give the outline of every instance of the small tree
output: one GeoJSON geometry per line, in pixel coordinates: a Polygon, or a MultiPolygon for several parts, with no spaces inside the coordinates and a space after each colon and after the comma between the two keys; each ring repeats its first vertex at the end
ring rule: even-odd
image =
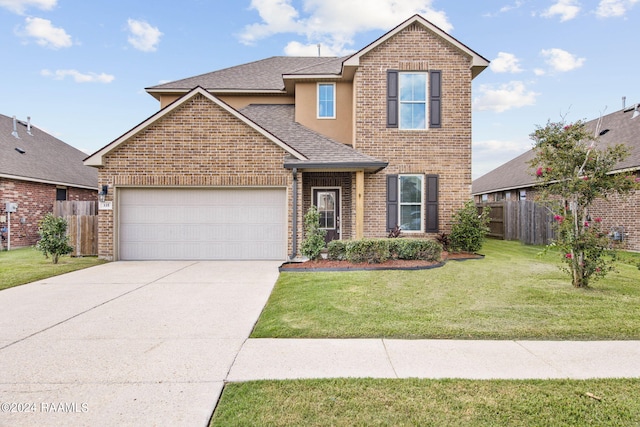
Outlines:
{"type": "Polygon", "coordinates": [[[480,250],[489,230],[488,225],[490,219],[489,217],[490,207],[485,207],[480,215],[474,202],[470,200],[459,210],[453,216],[454,221],[449,239],[449,246],[454,251],[476,252],[480,250]]]}
{"type": "Polygon", "coordinates": [[[47,257],[51,255],[53,263],[57,264],[61,255],[65,255],[71,253],[73,249],[68,243],[68,236],[66,235],[67,227],[67,223],[64,218],[56,217],[49,212],[39,223],[39,234],[41,238],[36,245],[36,249],[40,250],[47,257]]]}
{"type": "MultiPolygon", "coordinates": [[[[589,210],[594,200],[615,194],[624,196],[634,189],[640,188],[635,177],[623,174],[615,174],[611,173],[617,163],[625,159],[628,154],[627,148],[621,144],[601,148],[597,146],[598,139],[587,130],[583,122],[579,121],[573,124],[548,123],[544,128],[540,127],[530,136],[534,141],[534,158],[530,163],[541,189],[540,199],[547,204],[554,215],[556,235],[552,245],[560,249],[562,258],[571,277],[573,286],[580,288],[587,287],[591,278],[595,279],[603,276],[612,269],[615,252],[610,249],[610,241],[606,233],[601,229],[601,218],[591,218],[589,210]]],[[[598,135],[599,129],[594,134],[598,135]]]]}
{"type": "Polygon", "coordinates": [[[304,217],[304,224],[305,238],[301,245],[301,253],[305,256],[312,260],[316,260],[319,257],[322,250],[325,246],[325,240],[326,230],[320,229],[320,217],[316,206],[312,205],[304,217]]]}

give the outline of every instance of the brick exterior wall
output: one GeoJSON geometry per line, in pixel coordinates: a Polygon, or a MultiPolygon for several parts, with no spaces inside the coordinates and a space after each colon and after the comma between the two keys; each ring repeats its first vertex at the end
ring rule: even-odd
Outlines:
{"type": "MultiPolygon", "coordinates": [[[[292,201],[292,172],[283,168],[284,159],[288,154],[281,148],[202,95],[197,94],[176,109],[133,136],[105,156],[104,167],[99,169],[99,186],[110,185],[107,201],[117,199],[118,189],[124,187],[232,187],[240,186],[263,187],[281,187],[287,189],[288,209],[288,253],[291,249],[292,222],[290,216],[292,201]]],[[[114,211],[102,210],[99,214],[99,257],[107,259],[117,259],[115,250],[116,226],[114,220],[114,211]]],[[[301,178],[298,182],[299,203],[302,203],[301,178]]],[[[299,236],[303,217],[299,216],[298,236],[299,236]]]]}
{"type": "Polygon", "coordinates": [[[355,89],[355,109],[356,119],[355,149],[388,162],[389,166],[378,174],[365,174],[365,208],[364,237],[386,237],[386,174],[437,174],[439,178],[439,225],[441,233],[450,231],[452,214],[471,198],[471,69],[471,59],[452,45],[421,26],[413,24],[359,59],[361,65],[356,74],[355,89]],[[442,70],[442,128],[423,131],[392,129],[386,127],[387,70],[418,71],[442,70]]]}
{"type": "MultiPolygon", "coordinates": [[[[38,222],[48,213],[53,213],[53,205],[56,199],[56,185],[10,179],[0,178],[0,216],[7,216],[6,209],[6,202],[18,203],[18,211],[11,214],[11,249],[36,245],[39,239],[38,222]]],[[[67,200],[87,201],[92,200],[97,200],[97,190],[90,190],[72,187],[67,187],[67,200]]],[[[2,239],[2,248],[6,249],[7,241],[2,239]]],[[[7,223],[2,223],[0,227],[6,227],[7,223]]]]}

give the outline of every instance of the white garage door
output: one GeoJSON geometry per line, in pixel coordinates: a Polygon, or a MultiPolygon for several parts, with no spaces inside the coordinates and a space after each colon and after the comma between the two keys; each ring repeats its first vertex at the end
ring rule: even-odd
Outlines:
{"type": "Polygon", "coordinates": [[[231,189],[132,189],[118,190],[119,212],[119,258],[125,260],[283,260],[286,256],[286,191],[282,189],[235,188],[231,189]]]}

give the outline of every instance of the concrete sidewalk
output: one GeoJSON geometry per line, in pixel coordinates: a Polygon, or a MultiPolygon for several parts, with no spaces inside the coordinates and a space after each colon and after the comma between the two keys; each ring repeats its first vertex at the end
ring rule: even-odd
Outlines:
{"type": "Polygon", "coordinates": [[[595,342],[575,341],[488,341],[432,340],[356,339],[249,339],[242,347],[227,377],[227,381],[243,381],[261,379],[328,378],[339,377],[510,379],[542,379],[561,378],[580,379],[597,378],[640,377],[640,341],[599,341],[595,342]]]}

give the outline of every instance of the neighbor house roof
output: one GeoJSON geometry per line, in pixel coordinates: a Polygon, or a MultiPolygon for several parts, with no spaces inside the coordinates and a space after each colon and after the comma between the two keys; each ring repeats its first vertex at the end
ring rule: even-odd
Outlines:
{"type": "Polygon", "coordinates": [[[29,124],[23,121],[16,121],[16,131],[18,138],[13,135],[13,118],[0,114],[0,177],[36,182],[97,190],[98,184],[97,171],[82,164],[86,154],[30,124],[30,135],[28,131],[29,124]]]}
{"type": "Polygon", "coordinates": [[[387,162],[382,161],[370,156],[361,153],[349,146],[326,137],[300,124],[295,121],[295,105],[260,105],[252,104],[240,110],[241,113],[288,145],[294,148],[305,156],[307,160],[292,158],[285,161],[285,167],[290,168],[346,170],[361,169],[369,171],[377,171],[387,166],[387,162]]]}
{"type": "MultiPolygon", "coordinates": [[[[619,162],[615,167],[615,171],[635,170],[640,169],[640,117],[633,118],[633,108],[625,110],[621,110],[587,122],[586,126],[594,135],[598,131],[597,146],[601,148],[618,144],[625,144],[629,150],[629,155],[623,162],[619,162]]],[[[492,171],[473,181],[472,194],[477,195],[530,187],[537,183],[532,169],[528,162],[535,157],[532,149],[523,154],[500,166],[492,171]]]]}

